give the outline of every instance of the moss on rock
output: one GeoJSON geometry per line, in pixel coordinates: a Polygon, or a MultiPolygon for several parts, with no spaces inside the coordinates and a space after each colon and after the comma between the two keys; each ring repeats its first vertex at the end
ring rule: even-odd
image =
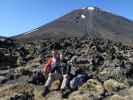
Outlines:
{"type": "Polygon", "coordinates": [[[124,83],[121,83],[113,79],[110,79],[104,82],[104,88],[109,92],[116,92],[127,87],[124,83]]]}

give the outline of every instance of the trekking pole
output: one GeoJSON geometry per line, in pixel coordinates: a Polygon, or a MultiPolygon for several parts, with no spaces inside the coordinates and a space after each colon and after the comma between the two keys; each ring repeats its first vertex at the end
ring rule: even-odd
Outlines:
{"type": "Polygon", "coordinates": [[[8,71],[9,71],[8,73],[8,77],[10,80],[11,76],[10,66],[7,66],[8,71]]]}

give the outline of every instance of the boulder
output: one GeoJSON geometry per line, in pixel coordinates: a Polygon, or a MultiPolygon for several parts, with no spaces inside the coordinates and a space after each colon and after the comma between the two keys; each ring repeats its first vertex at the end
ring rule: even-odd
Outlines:
{"type": "Polygon", "coordinates": [[[72,93],[69,98],[69,100],[91,100],[88,94],[80,94],[77,90],[77,92],[72,93]]]}
{"type": "Polygon", "coordinates": [[[31,93],[27,92],[22,92],[24,93],[18,93],[13,96],[10,97],[10,100],[34,100],[34,95],[31,91],[31,93]]]}
{"type": "Polygon", "coordinates": [[[6,76],[9,72],[9,70],[0,70],[0,76],[6,76]]]}
{"type": "Polygon", "coordinates": [[[128,90],[128,94],[130,95],[124,96],[128,99],[126,100],[130,99],[128,100],[133,100],[133,87],[132,87],[128,90]]]}
{"type": "Polygon", "coordinates": [[[91,79],[89,80],[79,88],[79,91],[84,91],[82,92],[89,91],[90,94],[97,95],[102,95],[100,94],[104,93],[104,89],[101,83],[98,81],[94,79],[91,79]]]}
{"type": "Polygon", "coordinates": [[[52,91],[54,92],[50,92],[44,99],[45,100],[63,100],[61,93],[58,91],[52,91]]]}
{"type": "Polygon", "coordinates": [[[31,77],[31,79],[29,79],[29,83],[30,83],[37,85],[43,85],[45,82],[45,78],[43,74],[44,73],[38,72],[34,73],[31,77]]]}
{"type": "Polygon", "coordinates": [[[113,79],[110,79],[104,82],[104,87],[107,91],[108,92],[116,92],[123,89],[129,87],[123,83],[121,83],[113,79]]]}
{"type": "Polygon", "coordinates": [[[133,87],[130,88],[127,88],[123,90],[121,90],[113,95],[109,97],[107,97],[109,98],[105,100],[133,100],[133,95],[132,97],[133,91],[133,87]]]}
{"type": "Polygon", "coordinates": [[[94,100],[102,98],[102,94],[104,93],[104,89],[102,85],[99,81],[92,79],[89,80],[84,84],[80,87],[78,91],[74,92],[69,96],[70,100],[94,100]]]}
{"type": "Polygon", "coordinates": [[[4,76],[0,76],[0,84],[2,84],[8,80],[8,78],[4,76]]]}
{"type": "Polygon", "coordinates": [[[111,78],[117,80],[121,81],[125,81],[125,77],[122,72],[120,67],[115,68],[115,67],[110,66],[106,68],[105,68],[98,73],[100,74],[97,75],[99,79],[103,82],[111,78]]]}
{"type": "MultiPolygon", "coordinates": [[[[30,84],[26,84],[23,83],[19,84],[13,84],[4,86],[0,88],[0,100],[4,100],[1,98],[4,98],[8,96],[8,98],[10,98],[12,96],[16,95],[16,94],[25,92],[32,93],[34,90],[34,86],[30,84]]],[[[9,99],[8,99],[8,100],[9,100],[9,99]]]]}
{"type": "Polygon", "coordinates": [[[60,80],[55,80],[52,84],[50,88],[50,90],[58,90],[60,88],[60,84],[61,84],[60,80]]]}
{"type": "Polygon", "coordinates": [[[109,100],[128,100],[124,97],[119,95],[115,95],[111,96],[109,100]]]}

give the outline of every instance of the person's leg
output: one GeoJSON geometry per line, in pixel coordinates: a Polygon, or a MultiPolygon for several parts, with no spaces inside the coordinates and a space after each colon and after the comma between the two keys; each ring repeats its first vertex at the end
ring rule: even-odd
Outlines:
{"type": "Polygon", "coordinates": [[[44,90],[42,95],[45,96],[48,94],[49,90],[50,87],[54,79],[54,73],[49,73],[48,78],[45,84],[44,90]]]}
{"type": "Polygon", "coordinates": [[[71,92],[70,88],[68,88],[69,80],[69,76],[66,74],[63,75],[63,80],[61,86],[61,90],[62,96],[63,98],[67,98],[71,92]]]}
{"type": "Polygon", "coordinates": [[[70,87],[72,90],[76,90],[78,86],[77,79],[76,77],[74,78],[70,81],[70,87]]]}
{"type": "Polygon", "coordinates": [[[61,84],[61,90],[66,89],[69,82],[68,76],[69,75],[65,74],[63,76],[62,86],[61,84]]]}
{"type": "Polygon", "coordinates": [[[54,80],[54,73],[49,73],[48,78],[45,84],[45,88],[46,87],[50,88],[51,85],[53,80],[54,80]]]}

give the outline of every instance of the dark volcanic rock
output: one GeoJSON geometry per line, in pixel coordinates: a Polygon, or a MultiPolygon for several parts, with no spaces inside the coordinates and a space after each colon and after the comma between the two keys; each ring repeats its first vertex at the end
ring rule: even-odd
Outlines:
{"type": "Polygon", "coordinates": [[[33,93],[25,92],[23,93],[19,93],[11,97],[10,100],[34,100],[34,94],[33,93]]]}
{"type": "MultiPolygon", "coordinates": [[[[17,52],[16,56],[23,58],[21,60],[25,62],[27,64],[22,66],[21,64],[16,68],[8,67],[8,70],[6,70],[0,71],[0,76],[7,76],[9,80],[0,86],[2,87],[13,85],[17,83],[18,84],[27,84],[28,86],[23,90],[26,91],[30,84],[32,89],[33,88],[38,89],[35,93],[37,100],[39,98],[36,96],[42,94],[43,90],[43,86],[41,86],[45,83],[45,79],[47,79],[47,74],[44,79],[43,68],[45,63],[46,64],[49,57],[51,57],[51,51],[54,49],[59,49],[60,54],[63,54],[64,60],[63,62],[66,63],[68,60],[68,65],[70,65],[72,69],[70,77],[71,80],[76,74],[82,73],[80,72],[86,73],[89,79],[89,80],[79,87],[79,89],[71,94],[70,93],[70,98],[72,99],[79,100],[83,100],[84,97],[86,100],[90,99],[95,100],[102,100],[107,97],[114,95],[123,89],[127,89],[133,85],[133,71],[132,66],[133,66],[132,62],[133,56],[133,50],[130,46],[126,46],[120,43],[118,43],[108,40],[98,39],[100,38],[94,39],[80,39],[70,38],[66,38],[58,41],[49,40],[39,41],[37,42],[35,41],[28,43],[23,44],[22,48],[15,51],[13,52],[17,52]],[[38,49],[35,48],[39,48],[43,49],[40,52],[40,56],[39,56],[35,53],[38,49]],[[33,59],[29,60],[25,59],[30,57],[33,59]],[[40,86],[41,90],[39,88],[40,86]]],[[[50,89],[50,93],[48,95],[48,99],[46,97],[46,100],[56,100],[56,96],[59,100],[63,100],[61,97],[61,93],[55,90],[59,89],[60,83],[62,81],[56,80],[58,81],[54,81],[50,89]]],[[[16,86],[10,89],[10,91],[13,91],[18,94],[12,97],[14,98],[17,97],[21,98],[25,98],[25,94],[18,92],[26,86],[21,87],[21,85],[19,85],[17,91],[16,90],[16,86]]],[[[7,93],[7,89],[6,88],[5,93],[1,89],[0,95],[2,94],[1,98],[5,96],[5,94],[9,96],[7,93]]],[[[8,54],[10,55],[10,53],[9,52],[3,52],[0,56],[4,56],[8,54]]],[[[1,79],[3,83],[3,80],[6,78],[2,77],[1,79]]],[[[8,49],[4,50],[8,51],[8,49]]],[[[3,63],[7,63],[5,62],[3,61],[3,63]]],[[[42,100],[44,99],[40,99],[38,100],[42,100]]],[[[63,92],[66,94],[68,93],[63,92]]]]}
{"type": "Polygon", "coordinates": [[[6,83],[5,82],[9,79],[7,77],[1,76],[0,77],[0,84],[6,83]]]}

